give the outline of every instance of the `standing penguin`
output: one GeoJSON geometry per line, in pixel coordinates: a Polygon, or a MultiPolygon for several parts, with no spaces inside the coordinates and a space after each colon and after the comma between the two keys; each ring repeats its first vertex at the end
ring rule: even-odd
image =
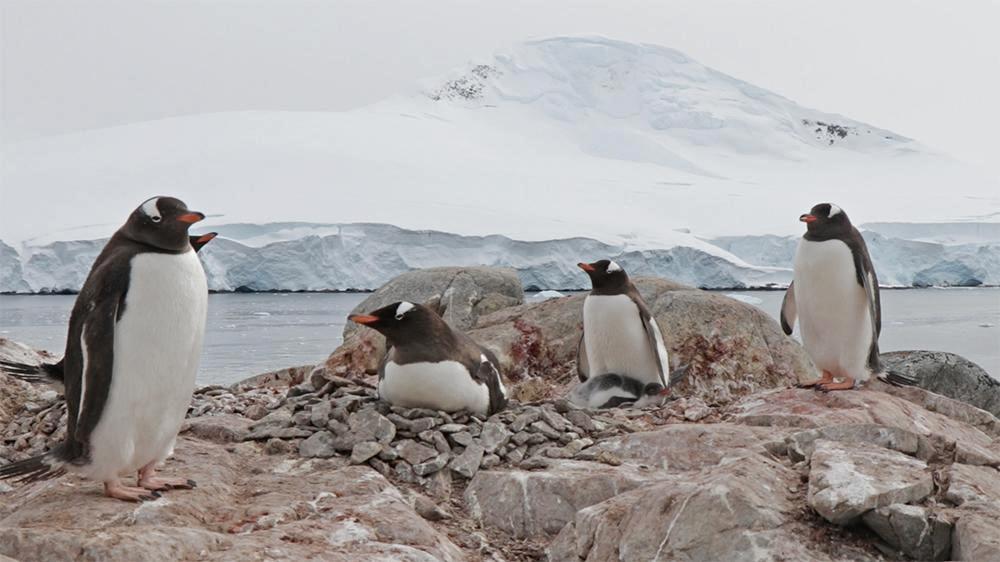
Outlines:
{"type": "Polygon", "coordinates": [[[645,385],[653,383],[665,388],[669,386],[666,375],[669,371],[668,354],[659,328],[638,291],[622,267],[613,261],[601,260],[593,263],[578,263],[579,267],[587,273],[592,283],[592,291],[584,300],[583,321],[583,333],[579,343],[577,361],[578,378],[583,382],[596,375],[613,374],[631,378],[645,385]]]}
{"type": "Polygon", "coordinates": [[[799,243],[794,262],[794,278],[783,299],[780,318],[783,331],[790,336],[798,315],[803,345],[817,368],[822,371],[822,379],[801,386],[813,386],[824,391],[850,389],[868,380],[872,373],[880,373],[878,341],[881,327],[881,312],[878,280],[863,238],[840,207],[829,203],[822,203],[814,206],[809,213],[800,216],[800,221],[805,222],[808,229],[799,243]]]}
{"type": "MultiPolygon", "coordinates": [[[[7,361],[0,358],[0,370],[15,378],[32,383],[42,383],[63,384],[64,374],[64,359],[54,363],[29,364],[7,361]]],[[[205,245],[216,237],[218,233],[210,232],[203,235],[193,235],[189,236],[190,243],[195,252],[199,252],[205,245]]]]}
{"type": "Polygon", "coordinates": [[[156,477],[155,466],[170,454],[193,392],[206,321],[207,287],[204,271],[190,243],[188,228],[205,217],[202,213],[190,211],[182,201],[171,197],[154,197],[141,204],[109,241],[96,260],[78,296],[71,315],[63,370],[68,414],[68,427],[65,441],[45,454],[0,467],[0,478],[17,478],[28,482],[50,478],[69,471],[103,482],[106,496],[135,502],[155,498],[161,490],[194,487],[193,480],[156,477]],[[138,474],[138,487],[124,486],[119,475],[135,470],[138,474]]]}
{"type": "Polygon", "coordinates": [[[349,316],[349,320],[376,330],[386,337],[387,352],[379,366],[378,397],[396,406],[429,408],[450,412],[464,410],[489,416],[507,407],[507,398],[495,355],[463,333],[453,329],[437,314],[428,307],[403,301],[394,303],[365,315],[355,314],[349,316]]]}

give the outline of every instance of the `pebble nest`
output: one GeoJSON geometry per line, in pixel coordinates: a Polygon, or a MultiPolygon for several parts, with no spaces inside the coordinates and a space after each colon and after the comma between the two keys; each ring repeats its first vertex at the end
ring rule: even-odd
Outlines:
{"type": "MultiPolygon", "coordinates": [[[[577,459],[619,465],[623,461],[610,452],[592,446],[603,440],[675,421],[699,421],[716,413],[699,399],[680,399],[656,408],[591,410],[580,408],[563,399],[523,404],[513,399],[506,409],[489,417],[465,412],[450,413],[422,408],[403,408],[378,401],[374,387],[367,382],[331,375],[322,367],[314,369],[305,382],[287,388],[239,383],[231,387],[207,386],[195,390],[187,418],[233,414],[255,420],[246,431],[234,429],[232,441],[260,441],[266,454],[295,454],[307,458],[347,457],[352,464],[366,464],[392,480],[432,486],[437,475],[472,478],[478,470],[504,466],[530,470],[546,468],[553,459],[577,459]]],[[[38,394],[38,400],[28,402],[0,434],[0,464],[43,453],[65,437],[66,411],[64,399],[55,390],[47,389],[38,394]]]]}

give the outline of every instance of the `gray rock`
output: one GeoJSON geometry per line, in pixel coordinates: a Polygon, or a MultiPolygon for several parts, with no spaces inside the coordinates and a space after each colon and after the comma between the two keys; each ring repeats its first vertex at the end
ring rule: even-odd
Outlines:
{"type": "Polygon", "coordinates": [[[430,499],[423,495],[414,493],[414,497],[413,506],[418,515],[430,521],[440,521],[450,519],[451,515],[444,509],[430,499]]]}
{"type": "Polygon", "coordinates": [[[312,407],[310,418],[311,423],[316,427],[323,428],[327,427],[332,409],[332,405],[327,400],[322,400],[312,407]]]}
{"type": "MultiPolygon", "coordinates": [[[[750,454],[736,462],[722,463],[707,470],[673,475],[663,475],[649,483],[585,507],[576,507],[575,501],[583,487],[580,482],[571,482],[569,494],[547,499],[552,506],[538,506],[544,511],[533,520],[549,514],[561,504],[571,503],[576,511],[568,517],[556,514],[555,521],[567,521],[549,547],[549,560],[562,562],[625,560],[646,561],[725,561],[794,560],[798,561],[871,560],[875,557],[848,544],[838,544],[833,557],[810,540],[811,529],[801,523],[800,507],[787,497],[787,486],[799,480],[794,471],[759,454],[750,454]]],[[[626,468],[598,467],[587,470],[591,474],[602,470],[613,475],[621,474],[626,468]]],[[[524,496],[544,500],[542,491],[530,488],[524,496]]],[[[639,473],[638,478],[654,479],[653,475],[639,473]]],[[[511,507],[508,511],[518,517],[517,507],[511,507]]]]}
{"type": "Polygon", "coordinates": [[[276,437],[275,432],[280,429],[291,427],[293,423],[292,419],[292,415],[288,410],[283,409],[272,412],[249,427],[249,433],[246,439],[257,440],[261,440],[276,437]]]}
{"type": "MultiPolygon", "coordinates": [[[[381,287],[354,308],[353,313],[369,312],[397,301],[407,300],[413,302],[431,304],[452,327],[463,331],[473,327],[480,315],[494,312],[505,306],[513,306],[523,303],[523,290],[521,281],[515,269],[484,267],[440,267],[411,271],[398,276],[381,287]]],[[[348,323],[342,336],[345,342],[359,330],[356,324],[348,323]]]]}
{"type": "Polygon", "coordinates": [[[503,424],[496,422],[486,422],[483,426],[479,439],[486,452],[493,453],[499,447],[505,444],[512,434],[506,428],[503,424]]]}
{"type": "Polygon", "coordinates": [[[436,419],[428,417],[414,419],[409,429],[414,433],[418,433],[432,429],[438,424],[436,419]]]}
{"type": "Polygon", "coordinates": [[[465,451],[453,459],[449,466],[451,470],[465,477],[470,479],[474,477],[479,469],[481,463],[485,452],[482,446],[473,443],[466,447],[465,451]]]}
{"type": "Polygon", "coordinates": [[[530,424],[530,430],[536,434],[540,434],[549,439],[558,439],[561,434],[547,423],[543,421],[537,421],[530,424]]]}
{"type": "Polygon", "coordinates": [[[438,455],[438,452],[434,449],[410,439],[406,439],[397,443],[396,450],[400,457],[412,465],[416,465],[424,462],[438,455]]]}
{"type": "Polygon", "coordinates": [[[480,467],[483,470],[487,470],[499,465],[501,461],[500,457],[494,454],[488,454],[483,457],[480,467]]]}
{"type": "Polygon", "coordinates": [[[532,409],[516,416],[511,425],[510,429],[515,433],[523,431],[530,424],[536,421],[540,418],[540,411],[537,409],[532,409]]]}
{"type": "Polygon", "coordinates": [[[919,387],[975,406],[990,412],[995,416],[1000,417],[1000,381],[991,377],[987,372],[974,363],[956,354],[933,351],[897,351],[880,355],[884,370],[898,371],[916,379],[919,387]]]}
{"type": "Polygon", "coordinates": [[[901,504],[894,504],[869,511],[863,515],[863,522],[890,545],[915,559],[933,561],[948,560],[951,553],[951,538],[953,527],[951,522],[934,514],[925,507],[901,504]]]}
{"type": "Polygon", "coordinates": [[[358,443],[353,447],[350,459],[352,464],[363,464],[373,457],[380,453],[384,447],[382,444],[372,441],[368,441],[358,443]]]}
{"type": "Polygon", "coordinates": [[[316,457],[323,458],[333,457],[336,451],[334,444],[335,436],[331,433],[327,431],[320,431],[303,440],[299,445],[299,456],[310,458],[316,457]]]}
{"type": "Polygon", "coordinates": [[[452,433],[447,436],[451,443],[458,446],[467,446],[471,444],[474,439],[470,433],[466,431],[460,431],[462,432],[452,433]]]}
{"type": "Polygon", "coordinates": [[[465,425],[456,423],[447,423],[440,426],[436,429],[443,433],[449,434],[464,431],[468,428],[465,425]]]}
{"type": "Polygon", "coordinates": [[[891,450],[864,444],[848,444],[818,439],[812,456],[809,477],[808,502],[823,518],[835,524],[846,525],[853,524],[865,511],[893,504],[917,502],[931,494],[934,489],[933,479],[926,463],[891,450]]]}
{"type": "Polygon", "coordinates": [[[439,471],[447,465],[451,458],[450,454],[446,453],[442,453],[429,461],[414,465],[413,469],[416,474],[420,476],[426,476],[439,471]]]}
{"type": "Polygon", "coordinates": [[[1000,517],[1000,508],[991,503],[982,503],[962,510],[959,515],[952,538],[952,545],[951,560],[992,561],[1000,560],[1000,526],[996,525],[1000,517]]]}
{"type": "Polygon", "coordinates": [[[994,502],[1000,507],[1000,471],[991,467],[981,466],[972,466],[956,463],[948,467],[945,471],[948,487],[944,494],[944,498],[956,505],[960,506],[967,502],[974,502],[980,500],[986,500],[994,502]]]}
{"type": "Polygon", "coordinates": [[[590,415],[580,410],[572,410],[565,413],[566,418],[575,426],[587,432],[594,431],[596,428],[590,415]]]}
{"type": "Polygon", "coordinates": [[[217,415],[187,419],[181,432],[187,432],[201,439],[219,443],[236,443],[246,440],[248,435],[248,424],[246,419],[240,416],[232,415],[217,415]]]}
{"type": "Polygon", "coordinates": [[[916,455],[920,446],[920,436],[912,432],[903,429],[872,424],[841,424],[816,429],[798,432],[785,439],[789,456],[794,462],[808,460],[812,455],[817,439],[823,439],[851,443],[866,443],[892,449],[910,455],[916,455]]]}
{"type": "Polygon", "coordinates": [[[356,442],[370,440],[374,440],[383,444],[387,444],[391,442],[395,436],[396,432],[396,427],[393,423],[373,409],[364,409],[349,416],[348,421],[351,431],[356,442]]]}
{"type": "Polygon", "coordinates": [[[568,428],[569,422],[561,415],[547,407],[542,407],[540,413],[541,420],[557,432],[565,432],[568,428]]]}
{"type": "Polygon", "coordinates": [[[465,492],[465,499],[470,513],[475,520],[508,533],[517,538],[553,536],[582,509],[605,500],[649,482],[654,476],[642,473],[631,467],[613,468],[592,463],[573,461],[554,461],[549,470],[533,472],[518,470],[482,470],[473,478],[465,492]]]}

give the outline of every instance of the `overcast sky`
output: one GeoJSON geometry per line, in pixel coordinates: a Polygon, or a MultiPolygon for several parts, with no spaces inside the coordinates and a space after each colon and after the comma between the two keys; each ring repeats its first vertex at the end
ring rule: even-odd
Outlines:
{"type": "Polygon", "coordinates": [[[167,0],[76,1],[2,0],[2,123],[5,142],[71,131],[192,113],[250,109],[293,110],[339,110],[364,105],[396,93],[414,92],[419,81],[471,60],[483,60],[499,48],[527,38],[564,34],[595,33],[619,39],[654,43],[676,48],[705,64],[818,109],[840,113],[915,138],[961,158],[999,170],[997,128],[1000,117],[1000,1],[980,0],[944,1],[865,0],[839,1],[777,0],[766,1],[508,0],[489,2],[447,1],[167,0]]]}

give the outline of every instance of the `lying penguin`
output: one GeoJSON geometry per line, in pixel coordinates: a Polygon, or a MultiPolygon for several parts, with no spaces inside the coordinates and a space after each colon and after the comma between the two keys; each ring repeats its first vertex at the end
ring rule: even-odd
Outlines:
{"type": "Polygon", "coordinates": [[[103,483],[106,496],[129,501],[153,500],[162,490],[193,487],[196,483],[185,478],[156,477],[155,467],[170,454],[189,405],[200,357],[207,312],[207,286],[205,274],[190,242],[188,227],[205,218],[202,213],[190,211],[182,201],[171,197],[154,197],[141,204],[108,242],[96,260],[73,306],[62,370],[69,422],[64,442],[44,454],[0,467],[0,479],[14,478],[28,482],[52,478],[69,471],[103,483]],[[137,487],[125,486],[120,479],[121,473],[137,471],[137,487]]]}
{"type": "Polygon", "coordinates": [[[638,291],[623,268],[614,261],[602,260],[592,263],[577,264],[591,278],[592,290],[584,300],[583,331],[578,347],[577,362],[578,376],[581,382],[570,394],[570,400],[579,405],[593,408],[618,406],[630,402],[640,405],[652,404],[664,398],[670,387],[686,375],[686,368],[677,370],[668,377],[669,359],[660,329],[638,291]]]}
{"type": "MultiPolygon", "coordinates": [[[[0,370],[13,377],[31,383],[46,383],[64,385],[64,358],[54,363],[27,364],[0,359],[0,370]]],[[[210,232],[202,235],[193,235],[189,236],[190,245],[197,254],[205,245],[216,237],[218,233],[210,232]]]]}
{"type": "Polygon", "coordinates": [[[436,313],[426,306],[403,301],[392,304],[367,314],[351,314],[349,320],[376,330],[387,338],[387,352],[379,366],[378,394],[380,399],[401,407],[420,407],[452,412],[463,410],[483,415],[491,415],[506,408],[507,396],[495,355],[463,333],[453,329],[436,313]]]}

